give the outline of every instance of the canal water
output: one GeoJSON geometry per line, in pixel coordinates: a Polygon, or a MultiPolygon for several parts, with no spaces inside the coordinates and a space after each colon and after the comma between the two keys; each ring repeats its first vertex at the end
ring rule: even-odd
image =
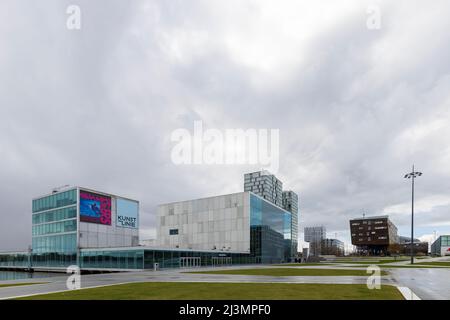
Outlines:
{"type": "Polygon", "coordinates": [[[54,273],[37,272],[29,273],[30,272],[12,271],[0,271],[0,283],[1,281],[14,280],[26,279],[35,278],[45,278],[59,275],[54,273]]]}

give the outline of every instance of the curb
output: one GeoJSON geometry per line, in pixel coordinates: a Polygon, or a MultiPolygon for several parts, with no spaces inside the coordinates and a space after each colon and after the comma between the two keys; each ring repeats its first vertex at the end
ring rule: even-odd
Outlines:
{"type": "Polygon", "coordinates": [[[397,287],[406,300],[421,300],[410,288],[406,287],[397,287]]]}

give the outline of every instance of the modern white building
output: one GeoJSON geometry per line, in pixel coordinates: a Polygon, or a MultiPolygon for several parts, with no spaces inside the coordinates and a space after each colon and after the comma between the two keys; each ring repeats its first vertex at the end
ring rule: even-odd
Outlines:
{"type": "Polygon", "coordinates": [[[158,214],[159,225],[157,233],[158,242],[160,247],[208,250],[223,250],[250,253],[250,197],[248,192],[238,193],[160,205],[158,208],[158,214]]]}
{"type": "Polygon", "coordinates": [[[139,202],[131,199],[81,187],[70,187],[33,199],[32,204],[32,248],[27,251],[11,253],[0,253],[0,268],[19,268],[31,270],[65,270],[68,266],[77,264],[82,270],[141,270],[145,269],[211,266],[257,263],[280,263],[289,261],[291,256],[291,213],[250,192],[246,192],[172,203],[158,206],[158,239],[139,245],[139,202]]]}
{"type": "Polygon", "coordinates": [[[250,192],[242,192],[240,193],[230,194],[200,199],[165,204],[158,206],[158,224],[157,239],[159,247],[199,250],[210,250],[246,253],[256,257],[256,261],[266,263],[288,261],[291,254],[291,213],[250,192]]]}

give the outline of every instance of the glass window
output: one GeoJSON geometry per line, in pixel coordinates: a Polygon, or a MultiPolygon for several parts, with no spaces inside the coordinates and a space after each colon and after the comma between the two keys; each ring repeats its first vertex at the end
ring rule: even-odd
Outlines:
{"type": "Polygon", "coordinates": [[[49,222],[65,220],[69,219],[76,218],[76,206],[60,209],[58,209],[46,212],[33,214],[33,224],[47,223],[49,222]]]}
{"type": "Polygon", "coordinates": [[[33,212],[37,212],[50,209],[66,206],[77,203],[76,194],[76,189],[67,191],[58,193],[45,197],[39,199],[33,200],[32,207],[33,212]]]}
{"type": "Polygon", "coordinates": [[[250,236],[250,249],[256,260],[265,263],[277,263],[285,261],[290,257],[292,243],[291,238],[291,214],[254,195],[250,195],[251,197],[250,202],[251,206],[250,219],[251,223],[250,236]]]}

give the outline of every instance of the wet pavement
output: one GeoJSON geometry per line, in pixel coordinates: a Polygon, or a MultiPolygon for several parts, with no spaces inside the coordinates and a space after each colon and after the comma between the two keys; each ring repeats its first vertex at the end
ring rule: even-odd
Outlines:
{"type": "Polygon", "coordinates": [[[450,300],[450,268],[446,269],[442,268],[427,268],[425,269],[391,269],[390,272],[395,283],[399,285],[408,287],[420,298],[424,300],[450,300]]]}

